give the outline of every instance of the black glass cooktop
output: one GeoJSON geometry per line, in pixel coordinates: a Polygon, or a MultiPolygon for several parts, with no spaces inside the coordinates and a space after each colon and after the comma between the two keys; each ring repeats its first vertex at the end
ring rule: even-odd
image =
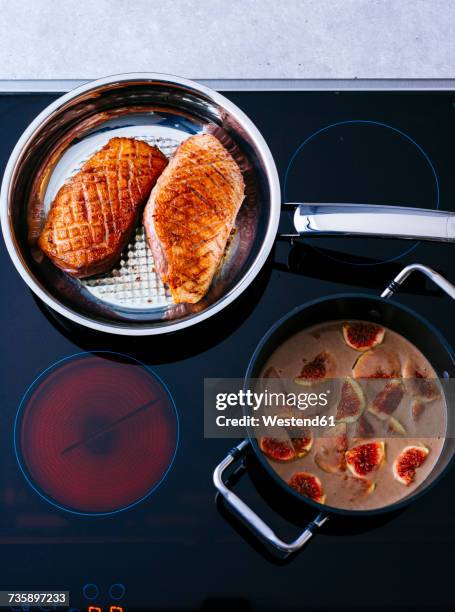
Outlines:
{"type": "MultiPolygon", "coordinates": [[[[212,470],[233,444],[229,441],[203,439],[203,377],[241,377],[260,338],[276,320],[292,308],[314,298],[349,291],[377,294],[404,265],[414,262],[425,263],[454,279],[453,246],[372,239],[322,238],[293,243],[279,239],[271,258],[251,288],[222,314],[192,330],[165,337],[138,339],[113,338],[70,327],[38,302],[19,277],[2,245],[0,260],[2,291],[0,459],[0,590],[69,590],[72,610],[143,610],[178,609],[231,610],[426,609],[454,609],[451,551],[455,544],[455,477],[453,471],[427,495],[396,515],[354,521],[334,517],[301,554],[284,562],[273,558],[215,498],[212,470]],[[47,368],[74,353],[115,350],[148,364],[169,390],[178,411],[180,427],[177,452],[169,473],[154,493],[121,513],[73,514],[39,495],[22,474],[14,444],[14,421],[25,390],[47,368]]],[[[227,93],[253,120],[264,135],[277,162],[284,198],[289,201],[336,201],[410,205],[455,211],[455,180],[453,152],[455,137],[455,96],[450,93],[349,92],[250,92],[227,93]]],[[[56,95],[0,94],[1,139],[0,158],[2,169],[22,130],[56,95]]],[[[308,517],[279,511],[250,459],[250,470],[236,485],[245,499],[284,537],[296,536],[308,517]]],[[[420,279],[413,279],[396,298],[433,322],[454,345],[453,302],[420,279]]],[[[285,212],[281,229],[288,233],[292,229],[285,212]]]]}

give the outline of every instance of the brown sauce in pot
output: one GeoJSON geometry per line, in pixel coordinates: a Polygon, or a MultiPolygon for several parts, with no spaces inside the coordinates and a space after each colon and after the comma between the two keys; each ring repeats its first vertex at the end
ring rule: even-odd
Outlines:
{"type": "MultiPolygon", "coordinates": [[[[363,416],[374,429],[366,437],[359,434],[359,421],[347,424],[347,449],[366,442],[383,441],[385,445],[385,460],[379,468],[367,476],[367,481],[375,483],[374,489],[365,494],[366,487],[348,470],[330,473],[320,468],[315,461],[315,456],[321,449],[321,444],[326,446],[334,439],[319,437],[316,431],[311,450],[303,457],[287,461],[267,460],[279,476],[288,482],[296,472],[308,472],[318,477],[322,484],[326,504],[335,507],[354,510],[367,510],[381,508],[397,502],[413,493],[425,480],[434,468],[443,448],[447,423],[447,410],[445,398],[438,381],[434,381],[441,393],[436,399],[422,403],[421,413],[416,418],[412,411],[414,398],[406,384],[404,396],[392,415],[404,427],[405,433],[388,433],[389,420],[381,420],[368,410],[377,394],[388,381],[377,380],[359,382],[365,383],[366,406],[363,416]],[[407,486],[396,480],[392,470],[394,461],[406,446],[425,445],[430,451],[423,464],[416,469],[414,481],[407,486]]],[[[301,331],[288,339],[270,356],[263,369],[260,377],[275,376],[285,379],[294,379],[301,371],[303,366],[323,351],[328,351],[334,358],[335,370],[331,375],[334,380],[352,376],[353,366],[362,353],[347,345],[342,334],[343,320],[317,325],[301,331]]],[[[412,363],[429,378],[437,379],[437,375],[432,366],[418,348],[398,333],[385,328],[384,338],[379,346],[399,361],[401,377],[408,363],[412,363]]],[[[327,415],[335,415],[338,401],[331,401],[327,415]]],[[[301,387],[302,392],[310,389],[301,387]]]]}

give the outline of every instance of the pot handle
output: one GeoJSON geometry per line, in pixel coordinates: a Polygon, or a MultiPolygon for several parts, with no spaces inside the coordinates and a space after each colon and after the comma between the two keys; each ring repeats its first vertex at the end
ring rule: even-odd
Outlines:
{"type": "Polygon", "coordinates": [[[382,292],[381,297],[386,299],[391,297],[399,288],[408,277],[414,272],[418,271],[425,275],[433,282],[443,290],[447,295],[453,299],[455,299],[455,286],[446,279],[440,274],[431,268],[420,264],[413,264],[404,268],[390,283],[386,289],[382,292]]]}
{"type": "Polygon", "coordinates": [[[305,528],[301,535],[293,541],[288,543],[281,540],[269,526],[244,502],[231,490],[226,486],[223,480],[223,474],[228,467],[243,456],[248,448],[249,440],[243,440],[240,444],[233,448],[230,452],[220,463],[215,469],[213,475],[213,481],[216,488],[223,497],[226,502],[239,514],[250,528],[258,533],[266,542],[276,549],[285,557],[301,549],[308,541],[312,536],[315,529],[323,525],[329,518],[328,514],[320,512],[305,528]]]}
{"type": "Polygon", "coordinates": [[[371,236],[445,242],[451,243],[455,241],[455,213],[445,211],[398,206],[344,203],[286,203],[282,208],[294,210],[294,226],[298,236],[343,235],[371,236]]]}

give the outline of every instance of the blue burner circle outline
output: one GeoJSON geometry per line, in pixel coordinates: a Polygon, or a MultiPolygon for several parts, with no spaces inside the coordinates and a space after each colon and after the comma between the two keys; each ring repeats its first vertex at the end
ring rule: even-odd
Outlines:
{"type": "MultiPolygon", "coordinates": [[[[426,152],[413,138],[403,131],[393,126],[379,121],[371,120],[353,119],[355,120],[346,120],[330,124],[319,129],[306,138],[297,148],[291,157],[285,172],[284,179],[284,198],[285,202],[289,201],[287,197],[287,186],[289,174],[296,158],[304,147],[317,136],[335,127],[360,124],[377,126],[389,129],[402,137],[416,147],[427,163],[432,173],[434,179],[436,192],[435,205],[435,209],[439,209],[440,205],[440,188],[438,176],[435,168],[429,156],[426,152]]],[[[310,245],[310,247],[319,252],[324,256],[335,261],[356,266],[374,266],[392,262],[399,260],[414,251],[421,243],[421,241],[417,241],[410,247],[398,255],[380,262],[372,263],[356,263],[333,257],[324,253],[317,247],[310,245]]]]}
{"type": "Polygon", "coordinates": [[[126,593],[126,588],[124,584],[120,583],[113,583],[109,588],[109,589],[108,593],[110,598],[115,601],[119,601],[124,598],[124,597],[126,593]],[[120,594],[115,594],[114,596],[114,589],[118,590],[120,594]]]}
{"type": "Polygon", "coordinates": [[[178,411],[173,397],[168,386],[158,374],[148,366],[134,357],[119,352],[108,350],[95,350],[78,352],[58,360],[53,363],[40,373],[27,388],[21,399],[16,415],[13,428],[13,443],[14,453],[21,472],[27,483],[35,493],[45,501],[57,509],[77,516],[93,518],[111,516],[132,509],[140,504],[148,498],[163,484],[173,467],[180,443],[180,423],[178,411]],[[143,497],[128,505],[112,511],[104,512],[84,512],[78,511],[60,504],[47,495],[37,487],[29,476],[25,467],[22,462],[20,457],[19,444],[17,440],[21,413],[29,394],[38,382],[49,372],[60,365],[70,360],[80,357],[97,355],[98,354],[109,354],[118,356],[134,362],[141,366],[161,384],[167,394],[174,412],[176,423],[176,442],[174,452],[168,466],[161,479],[143,497]]]}
{"type": "Polygon", "coordinates": [[[100,594],[100,590],[98,586],[94,583],[88,583],[83,586],[82,591],[83,597],[88,601],[93,601],[97,600],[100,594]],[[93,596],[89,596],[87,593],[88,589],[92,589],[94,592],[93,596]]]}

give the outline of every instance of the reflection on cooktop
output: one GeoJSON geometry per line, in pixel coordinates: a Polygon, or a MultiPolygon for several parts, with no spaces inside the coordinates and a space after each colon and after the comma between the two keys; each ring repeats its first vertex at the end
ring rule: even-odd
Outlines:
{"type": "MultiPolygon", "coordinates": [[[[229,489],[235,489],[242,484],[242,497],[246,497],[248,505],[258,512],[260,516],[280,535],[285,534],[285,539],[292,541],[300,534],[315,517],[317,513],[314,509],[297,502],[291,495],[283,494],[283,489],[268,476],[255,455],[250,450],[244,460],[240,462],[226,479],[226,483],[229,489]],[[240,482],[245,479],[245,483],[240,482]]],[[[369,532],[377,529],[391,521],[405,510],[401,509],[393,512],[365,517],[352,517],[338,515],[327,521],[323,526],[318,529],[315,539],[320,535],[324,535],[347,537],[369,532]]],[[[279,555],[256,536],[226,504],[221,496],[217,493],[216,500],[217,508],[220,514],[248,545],[269,562],[278,566],[284,566],[292,564],[295,560],[295,556],[283,557],[279,555]]],[[[317,546],[317,541],[313,541],[305,546],[317,546]]],[[[297,554],[305,555],[306,548],[297,554]]]]}
{"type": "MultiPolygon", "coordinates": [[[[422,146],[407,133],[391,125],[367,119],[355,119],[342,121],[321,127],[305,139],[294,152],[286,169],[284,181],[284,196],[286,201],[360,203],[411,206],[425,208],[440,208],[440,191],[438,174],[432,161],[422,146]]],[[[328,258],[358,266],[371,266],[399,259],[415,250],[417,243],[397,240],[377,241],[366,238],[351,239],[348,244],[349,248],[336,253],[321,249],[320,247],[333,247],[338,238],[323,238],[311,237],[308,243],[328,258]],[[367,255],[368,259],[363,261],[357,255],[367,255]]]]}
{"type": "MultiPolygon", "coordinates": [[[[281,257],[277,257],[274,265],[276,269],[283,270],[306,277],[338,283],[343,280],[353,276],[352,271],[349,275],[350,265],[339,259],[340,253],[332,249],[320,248],[314,249],[306,242],[299,240],[292,240],[290,246],[280,247],[281,257]]],[[[359,266],[355,272],[355,283],[358,288],[371,289],[379,293],[381,288],[386,288],[390,282],[402,270],[403,265],[396,261],[383,261],[366,256],[356,255],[351,255],[352,263],[359,266]]],[[[414,275],[399,291],[403,293],[431,296],[441,296],[444,294],[434,284],[430,284],[423,275],[414,275]]],[[[442,274],[445,272],[439,269],[442,274]]]]}

